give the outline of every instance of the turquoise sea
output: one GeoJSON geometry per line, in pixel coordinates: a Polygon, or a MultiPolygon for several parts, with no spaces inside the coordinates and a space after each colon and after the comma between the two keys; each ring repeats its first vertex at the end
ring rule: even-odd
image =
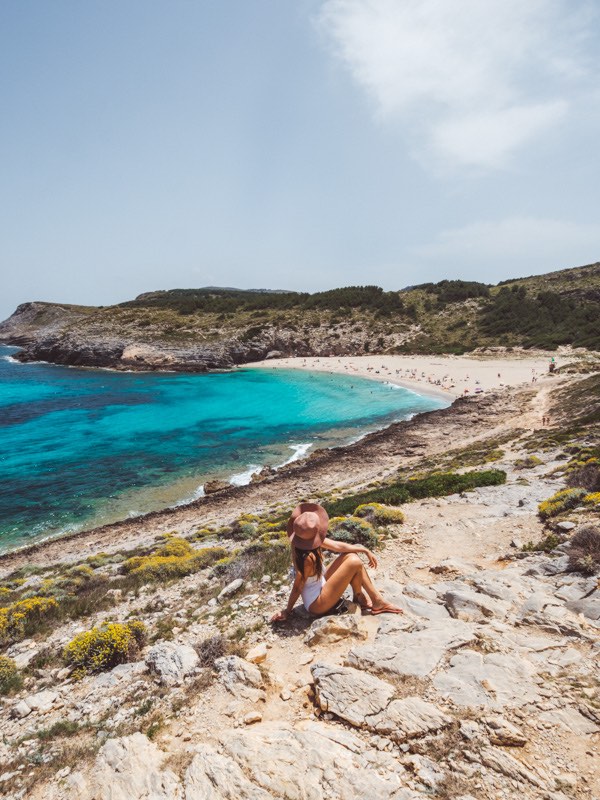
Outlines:
{"type": "Polygon", "coordinates": [[[190,501],[202,495],[202,483],[209,477],[227,478],[238,484],[248,482],[253,471],[266,464],[278,466],[322,447],[345,443],[369,431],[414,414],[446,405],[443,400],[421,396],[411,391],[355,377],[289,370],[241,369],[228,373],[198,374],[130,373],[61,367],[43,363],[21,364],[10,358],[17,348],[0,347],[0,551],[68,531],[79,530],[190,501]]]}

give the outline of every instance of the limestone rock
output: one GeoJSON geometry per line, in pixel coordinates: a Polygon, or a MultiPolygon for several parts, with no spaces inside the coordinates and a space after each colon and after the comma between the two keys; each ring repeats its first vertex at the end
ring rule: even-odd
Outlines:
{"type": "Polygon", "coordinates": [[[217,598],[218,602],[220,602],[227,598],[232,596],[238,592],[244,585],[244,581],[240,578],[238,578],[229,583],[227,586],[222,589],[217,598]]]}
{"type": "Polygon", "coordinates": [[[571,707],[567,707],[541,713],[540,718],[543,722],[547,722],[558,725],[580,736],[584,736],[600,732],[600,726],[590,719],[582,715],[577,709],[571,707]]]}
{"type": "Polygon", "coordinates": [[[366,634],[360,631],[356,620],[354,616],[343,616],[341,617],[331,616],[317,619],[311,625],[305,636],[304,643],[310,646],[334,643],[348,637],[362,638],[366,638],[366,634]]]}
{"type": "Polygon", "coordinates": [[[568,610],[576,614],[581,614],[595,626],[600,627],[600,596],[596,592],[596,596],[592,596],[572,601],[565,604],[568,610]]]}
{"type": "Polygon", "coordinates": [[[268,653],[267,646],[265,642],[261,642],[255,646],[250,649],[246,655],[246,661],[257,664],[265,661],[268,653]]]}
{"type": "Polygon", "coordinates": [[[433,705],[416,697],[410,697],[403,699],[393,699],[394,689],[391,685],[384,681],[351,668],[334,666],[318,662],[311,669],[315,683],[315,693],[320,706],[323,710],[331,712],[358,727],[364,727],[374,732],[387,735],[396,742],[401,742],[436,731],[450,724],[451,720],[433,705]]]}
{"type": "Polygon", "coordinates": [[[501,717],[492,717],[485,720],[489,733],[490,742],[495,745],[501,746],[524,747],[528,740],[521,730],[507,720],[501,717]]]}
{"type": "Polygon", "coordinates": [[[481,594],[465,586],[464,588],[457,590],[452,590],[445,593],[444,598],[445,605],[452,617],[468,621],[477,621],[487,618],[503,619],[507,615],[510,605],[504,601],[481,594]]]}
{"type": "Polygon", "coordinates": [[[180,784],[175,774],[169,770],[161,770],[161,764],[166,754],[141,733],[137,732],[130,736],[108,740],[99,753],[89,779],[81,781],[79,772],[72,774],[67,779],[70,784],[78,787],[76,798],[83,800],[140,800],[184,800],[180,784]]]}
{"type": "Polygon", "coordinates": [[[576,523],[566,520],[557,523],[555,527],[562,532],[569,532],[576,527],[576,523]]]}
{"type": "Polygon", "coordinates": [[[347,667],[333,666],[320,662],[310,667],[315,684],[315,694],[320,707],[325,711],[330,711],[355,726],[362,727],[367,725],[366,720],[379,714],[388,707],[394,695],[394,688],[386,682],[366,673],[347,667]]]}
{"type": "Polygon", "coordinates": [[[581,636],[582,629],[581,624],[576,615],[563,605],[559,599],[544,592],[536,591],[528,598],[521,608],[519,614],[519,619],[522,624],[532,625],[551,632],[560,633],[573,636],[581,636]]]}
{"type": "Polygon", "coordinates": [[[12,709],[11,716],[22,719],[30,714],[32,710],[28,704],[24,700],[20,700],[12,709]]]}
{"type": "Polygon", "coordinates": [[[210,480],[205,483],[203,488],[206,495],[211,494],[225,490],[231,488],[231,484],[216,479],[214,480],[210,480]]]}
{"type": "Polygon", "coordinates": [[[473,577],[470,581],[474,588],[479,592],[490,596],[491,597],[513,603],[531,593],[532,581],[523,577],[521,573],[509,568],[500,572],[491,570],[487,570],[473,577]]]}
{"type": "Polygon", "coordinates": [[[244,717],[244,724],[249,725],[262,721],[262,713],[255,711],[247,713],[244,717]]]}
{"type": "Polygon", "coordinates": [[[219,754],[213,749],[207,745],[203,745],[195,756],[186,772],[184,779],[185,789],[185,800],[272,800],[273,796],[248,779],[237,764],[231,759],[219,754]]]}
{"type": "Polygon", "coordinates": [[[436,675],[433,681],[435,688],[460,706],[484,706],[490,708],[519,707],[526,703],[540,699],[533,679],[534,669],[530,663],[516,655],[496,653],[483,654],[468,650],[457,654],[451,658],[448,669],[436,675]]]}
{"type": "Polygon", "coordinates": [[[48,690],[44,690],[25,698],[24,703],[33,711],[43,714],[49,712],[58,699],[58,693],[48,690]]]}
{"type": "Polygon", "coordinates": [[[262,677],[260,671],[256,665],[252,664],[237,656],[233,655],[221,657],[215,660],[215,667],[218,673],[219,679],[232,694],[237,694],[239,685],[252,687],[258,690],[262,685],[262,677]]]}
{"type": "Polygon", "coordinates": [[[150,670],[158,675],[161,683],[165,685],[177,685],[182,683],[184,677],[194,671],[199,662],[199,657],[195,650],[188,645],[177,644],[170,642],[162,642],[151,647],[146,656],[145,662],[150,670]]]}
{"type": "Polygon", "coordinates": [[[488,768],[500,773],[513,780],[525,780],[540,789],[544,789],[545,785],[539,776],[535,774],[532,768],[527,766],[512,756],[495,747],[483,748],[480,754],[481,763],[488,768]]]}
{"type": "Polygon", "coordinates": [[[273,800],[280,798],[291,800],[349,800],[359,797],[392,800],[417,800],[420,796],[404,787],[404,769],[393,755],[385,752],[365,753],[364,743],[352,733],[327,724],[308,722],[296,728],[280,723],[269,723],[225,733],[221,739],[224,754],[231,767],[221,771],[218,784],[213,781],[216,777],[214,767],[212,773],[214,793],[186,795],[186,800],[273,800]],[[242,784],[240,775],[249,783],[242,784]]]}
{"type": "Polygon", "coordinates": [[[413,631],[403,631],[377,637],[374,643],[352,648],[347,656],[346,663],[350,666],[378,673],[424,677],[434,670],[446,652],[469,643],[474,639],[474,627],[462,621],[448,618],[445,622],[434,622],[428,627],[413,631]]]}
{"type": "MultiPolygon", "coordinates": [[[[381,582],[380,588],[386,600],[386,601],[398,606],[412,615],[427,620],[440,620],[447,619],[449,615],[445,607],[435,601],[435,594],[432,602],[422,597],[415,597],[405,593],[405,589],[398,583],[388,579],[381,582]]],[[[411,594],[414,594],[414,585],[411,588],[411,594]]]]}

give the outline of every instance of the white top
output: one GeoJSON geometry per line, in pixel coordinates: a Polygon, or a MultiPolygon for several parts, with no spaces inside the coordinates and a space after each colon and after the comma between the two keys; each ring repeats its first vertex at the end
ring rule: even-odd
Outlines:
{"type": "Polygon", "coordinates": [[[301,589],[301,595],[305,609],[308,611],[313,602],[318,598],[326,581],[323,575],[314,575],[308,577],[304,582],[301,589]]]}

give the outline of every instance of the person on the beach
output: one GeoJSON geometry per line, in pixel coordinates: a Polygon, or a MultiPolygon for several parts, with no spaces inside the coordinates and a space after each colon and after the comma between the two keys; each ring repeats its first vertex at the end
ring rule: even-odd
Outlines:
{"type": "Polygon", "coordinates": [[[359,553],[366,555],[370,568],[377,568],[377,561],[373,553],[362,545],[354,545],[326,538],[329,519],[326,510],[316,503],[301,503],[293,512],[288,522],[287,530],[290,541],[295,576],[286,608],[274,615],[270,622],[285,621],[291,613],[297,600],[301,595],[306,611],[315,616],[323,615],[336,607],[348,585],[352,587],[354,602],[360,605],[362,609],[374,615],[386,613],[402,614],[402,609],[387,602],[375,587],[360,558],[359,553]],[[323,563],[323,549],[340,555],[325,569],[323,563]]]}

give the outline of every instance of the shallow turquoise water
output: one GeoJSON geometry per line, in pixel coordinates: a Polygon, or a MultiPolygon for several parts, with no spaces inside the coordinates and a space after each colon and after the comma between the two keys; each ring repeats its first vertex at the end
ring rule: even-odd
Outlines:
{"type": "Polygon", "coordinates": [[[0,550],[68,530],[82,529],[186,501],[200,495],[202,481],[208,477],[232,477],[238,482],[247,481],[251,470],[265,464],[278,465],[312,449],[346,442],[363,432],[418,413],[445,405],[444,401],[418,395],[410,391],[350,376],[287,370],[251,369],[205,375],[127,373],[66,368],[45,364],[19,364],[9,358],[16,348],[0,347],[0,550]]]}

